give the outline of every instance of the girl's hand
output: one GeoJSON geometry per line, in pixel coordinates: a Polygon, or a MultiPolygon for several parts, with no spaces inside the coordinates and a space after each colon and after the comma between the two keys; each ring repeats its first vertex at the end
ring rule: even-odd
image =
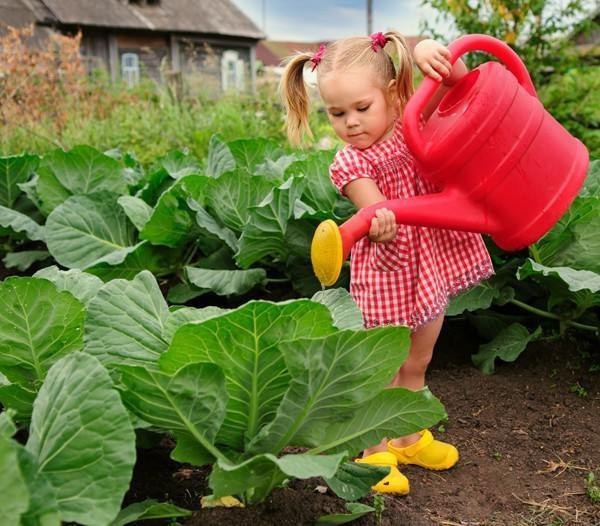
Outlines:
{"type": "Polygon", "coordinates": [[[385,243],[394,239],[397,233],[397,228],[395,216],[391,211],[385,208],[376,210],[376,217],[372,219],[371,225],[368,236],[370,240],[374,242],[385,243]]]}
{"type": "Polygon", "coordinates": [[[450,77],[452,70],[452,65],[450,62],[451,54],[448,48],[432,39],[426,39],[418,43],[414,49],[414,59],[417,65],[423,74],[431,77],[437,81],[441,81],[446,78],[450,77]]]}

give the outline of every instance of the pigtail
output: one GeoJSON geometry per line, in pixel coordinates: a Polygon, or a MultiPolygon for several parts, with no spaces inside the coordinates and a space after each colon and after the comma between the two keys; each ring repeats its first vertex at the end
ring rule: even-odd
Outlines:
{"type": "Polygon", "coordinates": [[[394,44],[398,57],[398,66],[396,76],[396,84],[400,107],[401,111],[404,109],[409,99],[414,92],[413,79],[413,62],[412,55],[407,42],[403,35],[396,31],[391,31],[385,32],[384,36],[394,44]]]}
{"type": "Polygon", "coordinates": [[[279,89],[281,98],[286,109],[286,117],[287,135],[289,140],[292,145],[296,146],[300,145],[304,134],[313,137],[308,121],[310,100],[303,77],[304,66],[314,56],[310,53],[299,53],[288,58],[280,83],[279,89]]]}

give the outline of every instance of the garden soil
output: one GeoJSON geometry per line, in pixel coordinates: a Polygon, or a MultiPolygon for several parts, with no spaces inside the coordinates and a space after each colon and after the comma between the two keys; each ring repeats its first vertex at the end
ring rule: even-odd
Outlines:
{"type": "MultiPolygon", "coordinates": [[[[498,363],[495,375],[485,376],[471,364],[470,355],[477,350],[477,337],[465,323],[459,320],[447,320],[428,372],[428,386],[446,407],[448,421],[432,428],[434,436],[457,445],[461,456],[459,463],[448,472],[430,472],[415,466],[402,467],[402,472],[410,479],[411,491],[407,497],[384,497],[385,508],[379,522],[373,513],[352,523],[357,526],[375,525],[412,526],[504,526],[573,525],[600,526],[600,503],[594,503],[586,493],[586,479],[591,471],[600,480],[600,372],[590,372],[592,361],[599,363],[597,343],[575,340],[534,342],[515,363],[498,363]]],[[[133,483],[126,497],[126,503],[152,498],[171,501],[194,512],[192,517],[178,520],[186,526],[290,526],[314,524],[321,515],[345,512],[344,502],[333,494],[319,478],[292,482],[288,487],[275,490],[265,502],[247,509],[227,508],[200,509],[200,498],[210,493],[207,483],[208,470],[177,464],[169,459],[170,443],[164,439],[161,444],[149,449],[139,449],[133,483]]],[[[146,521],[140,524],[173,524],[168,521],[146,521]]],[[[371,494],[361,501],[373,505],[371,494]]]]}

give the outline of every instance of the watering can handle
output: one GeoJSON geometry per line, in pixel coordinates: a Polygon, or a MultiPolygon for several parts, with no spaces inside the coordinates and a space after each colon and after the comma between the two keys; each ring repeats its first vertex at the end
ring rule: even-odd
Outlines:
{"type": "MultiPolygon", "coordinates": [[[[536,92],[527,69],[519,56],[505,43],[495,38],[481,34],[471,34],[459,38],[447,46],[451,53],[451,63],[453,64],[464,54],[471,51],[485,51],[495,56],[502,61],[516,78],[520,85],[531,95],[537,98],[536,92]]],[[[439,86],[439,82],[428,76],[423,81],[419,88],[409,101],[404,111],[403,124],[403,129],[408,146],[417,158],[424,159],[426,149],[422,136],[419,130],[419,118],[424,108],[439,86]]]]}

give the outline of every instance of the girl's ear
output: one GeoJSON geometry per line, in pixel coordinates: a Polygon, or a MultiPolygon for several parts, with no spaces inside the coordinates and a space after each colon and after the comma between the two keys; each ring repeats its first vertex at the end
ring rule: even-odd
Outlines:
{"type": "Polygon", "coordinates": [[[387,94],[388,99],[391,103],[395,103],[398,99],[397,87],[397,83],[396,79],[391,79],[387,86],[387,91],[386,96],[387,94]]]}
{"type": "Polygon", "coordinates": [[[396,79],[392,79],[388,84],[387,88],[387,92],[386,94],[388,102],[394,109],[395,115],[398,116],[400,112],[400,102],[398,94],[398,85],[396,79]]]}

